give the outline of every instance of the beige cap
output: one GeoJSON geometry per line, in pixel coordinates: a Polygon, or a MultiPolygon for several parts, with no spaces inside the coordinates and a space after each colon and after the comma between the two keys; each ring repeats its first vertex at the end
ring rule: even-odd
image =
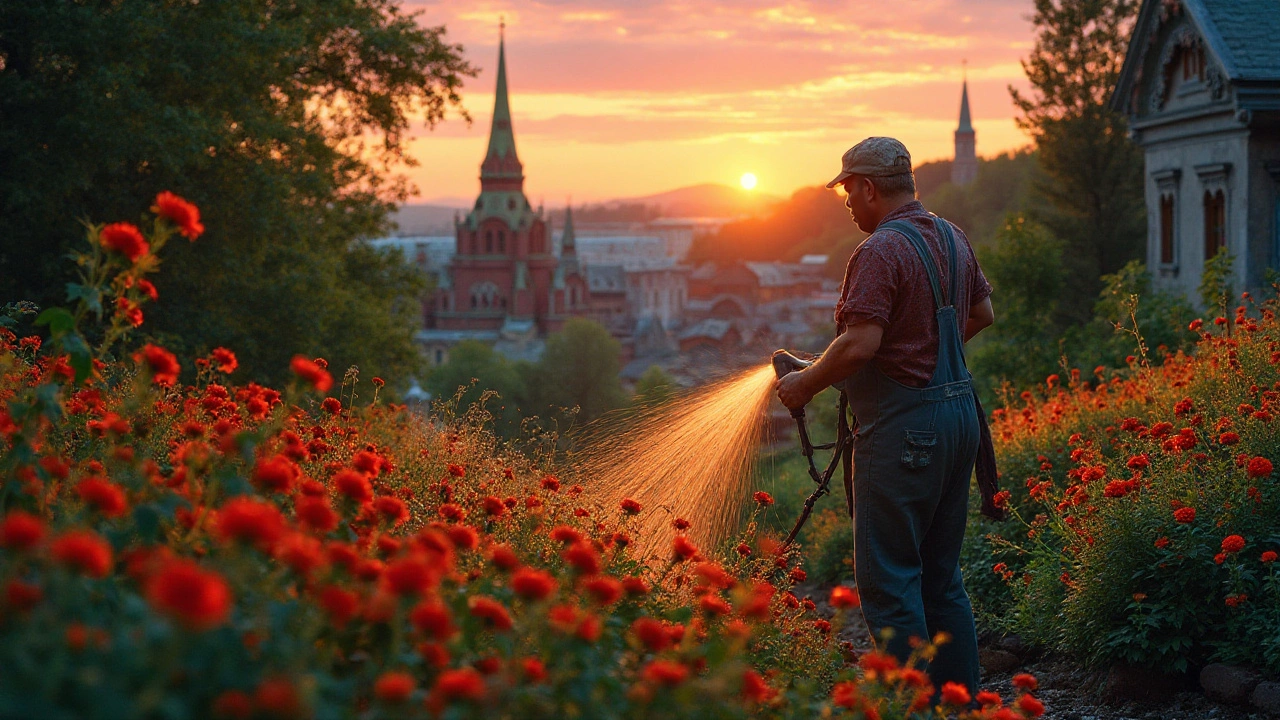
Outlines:
{"type": "Polygon", "coordinates": [[[908,173],[912,171],[911,158],[909,152],[901,142],[893,138],[883,137],[870,137],[860,142],[851,148],[843,155],[842,172],[825,187],[833,188],[852,175],[883,177],[908,173]]]}

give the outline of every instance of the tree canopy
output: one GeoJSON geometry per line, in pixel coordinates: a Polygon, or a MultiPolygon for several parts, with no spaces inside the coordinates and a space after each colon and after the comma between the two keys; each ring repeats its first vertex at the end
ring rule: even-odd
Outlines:
{"type": "Polygon", "coordinates": [[[412,341],[421,281],[394,258],[379,256],[358,240],[387,230],[387,211],[410,190],[398,173],[407,134],[416,122],[431,128],[459,103],[461,81],[474,72],[440,27],[425,28],[389,0],[221,0],[217,2],[126,0],[104,3],[50,2],[0,4],[0,238],[0,300],[31,300],[43,305],[59,302],[69,266],[62,257],[83,231],[77,221],[137,220],[159,190],[173,190],[199,205],[207,231],[196,244],[175,243],[156,281],[161,300],[147,314],[148,331],[180,353],[194,354],[222,344],[236,350],[249,377],[280,380],[294,353],[324,354],[340,369],[352,364],[394,380],[416,368],[418,360],[412,341]]]}

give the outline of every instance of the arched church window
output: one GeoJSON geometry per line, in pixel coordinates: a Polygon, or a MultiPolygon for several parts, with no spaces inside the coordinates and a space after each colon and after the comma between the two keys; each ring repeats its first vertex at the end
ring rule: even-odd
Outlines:
{"type": "Polygon", "coordinates": [[[506,250],[506,236],[505,231],[499,231],[498,238],[498,249],[499,253],[505,254],[506,250]]]}
{"type": "Polygon", "coordinates": [[[485,249],[486,253],[493,253],[493,243],[494,239],[492,230],[487,230],[485,234],[485,249]]]}

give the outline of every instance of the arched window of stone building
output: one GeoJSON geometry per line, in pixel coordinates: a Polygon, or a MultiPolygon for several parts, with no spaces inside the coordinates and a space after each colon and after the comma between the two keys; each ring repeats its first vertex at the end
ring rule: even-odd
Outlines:
{"type": "Polygon", "coordinates": [[[498,252],[505,254],[506,252],[506,235],[505,231],[499,231],[498,236],[498,252]]]}
{"type": "Polygon", "coordinates": [[[494,239],[492,230],[487,230],[485,233],[485,252],[488,254],[492,254],[494,247],[494,239]]]}
{"type": "Polygon", "coordinates": [[[1215,192],[1206,191],[1204,197],[1204,227],[1205,259],[1212,259],[1226,244],[1226,209],[1224,192],[1220,189],[1215,192]]]}
{"type": "Polygon", "coordinates": [[[499,302],[498,297],[498,288],[493,282],[485,281],[471,286],[470,292],[472,309],[488,309],[498,307],[499,302]]]}

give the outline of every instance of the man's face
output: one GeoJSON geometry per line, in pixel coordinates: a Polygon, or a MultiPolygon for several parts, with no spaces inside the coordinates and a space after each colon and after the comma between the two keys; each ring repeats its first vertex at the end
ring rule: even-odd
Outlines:
{"type": "Polygon", "coordinates": [[[843,182],[846,197],[845,204],[858,227],[864,232],[871,233],[876,229],[870,222],[870,202],[868,195],[871,191],[871,184],[866,178],[858,176],[852,176],[843,182]]]}

